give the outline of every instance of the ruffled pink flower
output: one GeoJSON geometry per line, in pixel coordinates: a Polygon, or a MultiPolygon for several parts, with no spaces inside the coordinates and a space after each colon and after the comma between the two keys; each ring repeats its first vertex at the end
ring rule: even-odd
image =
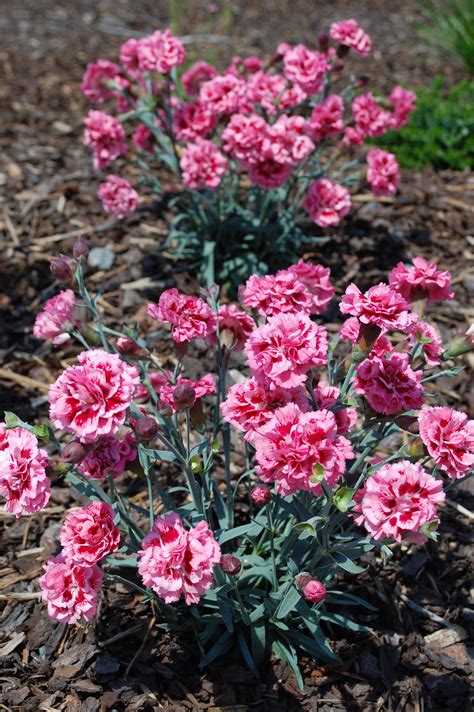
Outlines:
{"type": "Polygon", "coordinates": [[[249,180],[254,184],[266,189],[271,189],[280,187],[285,184],[292,171],[292,166],[278,161],[271,157],[268,157],[258,161],[250,166],[248,172],[249,180]]]}
{"type": "Polygon", "coordinates": [[[298,85],[292,85],[294,86],[287,87],[282,93],[280,98],[279,107],[282,110],[286,110],[294,108],[305,101],[308,97],[307,93],[302,90],[298,85]]]}
{"type": "Polygon", "coordinates": [[[288,271],[296,275],[299,281],[303,283],[313,298],[313,305],[311,311],[314,314],[322,314],[328,306],[335,293],[335,289],[330,281],[330,269],[318,264],[313,264],[300,259],[297,263],[289,267],[288,271]]]}
{"type": "Polygon", "coordinates": [[[138,571],[145,585],[151,587],[155,593],[167,603],[177,602],[183,593],[186,605],[196,604],[213,583],[213,566],[219,562],[221,557],[220,548],[206,522],[202,521],[190,530],[186,530],[179,515],[175,512],[156,518],[152,531],[144,538],[139,556],[138,571]]]}
{"type": "MultiPolygon", "coordinates": [[[[255,328],[255,323],[251,316],[238,308],[236,304],[227,304],[225,305],[220,305],[218,311],[218,317],[219,333],[221,337],[225,338],[227,333],[232,335],[232,350],[243,350],[246,341],[255,328]]],[[[217,343],[216,334],[211,334],[209,340],[211,344],[217,343]]]]}
{"type": "Polygon", "coordinates": [[[140,149],[149,153],[153,153],[154,141],[154,137],[152,131],[147,127],[143,124],[139,124],[139,126],[135,130],[132,135],[132,140],[135,145],[140,149]]]}
{"type": "Polygon", "coordinates": [[[77,464],[77,469],[86,477],[97,479],[101,479],[110,475],[114,478],[118,477],[125,471],[128,462],[134,461],[136,457],[135,439],[131,433],[127,433],[125,437],[120,439],[112,435],[106,435],[99,438],[88,451],[86,455],[81,462],[77,464]]]}
{"type": "Polygon", "coordinates": [[[414,257],[412,266],[407,266],[400,262],[392,270],[389,275],[389,281],[390,285],[404,296],[406,300],[415,301],[422,298],[427,298],[429,303],[437,301],[449,300],[454,298],[454,293],[451,288],[451,276],[449,272],[438,270],[436,264],[430,263],[422,257],[414,257]]]}
{"type": "MultiPolygon", "coordinates": [[[[313,390],[313,397],[319,409],[328,409],[337,404],[341,390],[334,386],[330,386],[327,382],[320,380],[318,384],[313,390]]],[[[337,430],[338,434],[343,435],[353,428],[357,421],[357,409],[350,407],[342,407],[332,411],[335,417],[337,430]]]]}
{"type": "Polygon", "coordinates": [[[139,202],[139,196],[128,180],[115,175],[109,174],[106,181],[100,184],[97,194],[102,203],[105,212],[112,214],[118,219],[122,219],[135,210],[139,202]]]}
{"type": "Polygon", "coordinates": [[[185,50],[180,40],[172,35],[168,29],[163,32],[157,31],[151,35],[139,40],[137,47],[137,57],[139,69],[143,72],[159,72],[163,74],[168,74],[173,68],[181,65],[185,59],[185,50]]]}
{"type": "Polygon", "coordinates": [[[224,420],[245,433],[244,439],[251,442],[260,431],[264,429],[273,416],[276,410],[289,403],[294,403],[303,411],[309,410],[308,400],[304,388],[300,387],[289,390],[251,378],[245,382],[235,384],[229,388],[226,399],[221,405],[221,409],[224,420]]]}
{"type": "Polygon", "coordinates": [[[286,85],[286,81],[284,77],[278,74],[274,74],[264,71],[256,71],[247,79],[247,91],[249,99],[252,103],[260,105],[269,116],[275,115],[277,110],[277,101],[286,85]]]}
{"type": "Polygon", "coordinates": [[[321,227],[325,227],[338,225],[344,216],[349,212],[351,205],[350,195],[347,189],[328,178],[314,181],[309,185],[303,205],[312,220],[321,227]]]}
{"type": "Polygon", "coordinates": [[[370,53],[372,48],[372,42],[370,36],[362,30],[355,19],[350,19],[331,24],[330,29],[330,36],[342,45],[352,48],[356,53],[363,57],[367,57],[370,53]]]}
{"type": "Polygon", "coordinates": [[[421,320],[417,320],[409,330],[409,337],[408,342],[411,347],[421,342],[422,346],[422,352],[426,362],[430,366],[435,366],[441,364],[441,357],[444,352],[443,343],[441,337],[434,327],[421,320]]]}
{"type": "Polygon", "coordinates": [[[180,164],[183,175],[183,182],[187,187],[197,189],[213,189],[217,188],[227,170],[228,162],[226,158],[212,142],[204,139],[200,139],[195,142],[187,145],[180,160],[180,164]]]}
{"type": "Polygon", "coordinates": [[[364,394],[373,410],[384,415],[393,415],[400,412],[420,408],[423,403],[423,390],[421,379],[423,374],[421,370],[413,371],[409,364],[409,355],[405,353],[392,352],[382,356],[372,355],[361,363],[357,368],[357,376],[354,382],[356,392],[364,394]]]}
{"type": "Polygon", "coordinates": [[[202,84],[217,76],[218,72],[213,66],[204,61],[198,61],[187,70],[183,74],[181,78],[182,85],[187,95],[191,97],[198,97],[202,84]]]}
{"type": "Polygon", "coordinates": [[[114,512],[111,506],[105,502],[96,501],[86,507],[72,510],[65,518],[60,534],[60,541],[63,548],[62,554],[65,560],[78,566],[90,567],[118,549],[120,544],[120,531],[114,523],[114,512]]]}
{"type": "Polygon", "coordinates": [[[115,117],[109,115],[101,111],[91,110],[83,121],[85,127],[83,142],[86,147],[90,147],[93,152],[94,168],[101,169],[107,166],[116,159],[127,152],[127,147],[125,141],[125,132],[122,126],[115,117]]]}
{"type": "Polygon", "coordinates": [[[235,159],[247,165],[251,165],[257,163],[262,155],[263,143],[266,135],[267,127],[267,123],[261,116],[254,114],[247,116],[243,114],[234,114],[222,133],[222,143],[223,149],[235,159]]]}
{"type": "Polygon", "coordinates": [[[283,56],[284,73],[288,80],[300,87],[306,94],[313,94],[319,92],[322,87],[325,74],[329,71],[330,67],[327,61],[325,54],[317,51],[311,51],[304,44],[299,44],[287,51],[283,56]]]}
{"type": "Polygon", "coordinates": [[[364,527],[374,539],[393,539],[397,541],[407,540],[417,542],[425,542],[426,536],[419,530],[438,519],[437,507],[445,498],[441,482],[427,473],[419,463],[403,460],[397,463],[383,465],[367,479],[360,493],[361,498],[354,510],[360,513],[355,520],[357,524],[364,527]]]}
{"type": "Polygon", "coordinates": [[[39,580],[39,584],[42,591],[42,599],[47,603],[48,615],[52,618],[61,622],[72,624],[81,619],[88,621],[94,616],[97,608],[97,599],[103,580],[103,573],[97,565],[89,567],[80,567],[65,561],[64,556],[58,555],[47,562],[44,567],[45,572],[39,580]]]}
{"type": "Polygon", "coordinates": [[[262,147],[263,155],[273,158],[279,163],[294,166],[306,158],[316,148],[307,134],[307,124],[304,118],[300,116],[288,116],[283,113],[273,125],[267,125],[266,137],[262,147]]]}
{"type": "Polygon", "coordinates": [[[162,385],[159,391],[159,396],[160,400],[170,405],[174,411],[179,410],[174,399],[174,391],[177,386],[190,386],[195,392],[195,399],[197,400],[207,395],[211,395],[216,393],[216,384],[212,374],[208,374],[203,377],[195,381],[181,377],[178,378],[175,384],[167,383],[162,385]]]}
{"type": "Polygon", "coordinates": [[[102,103],[115,95],[114,90],[107,86],[108,82],[115,80],[121,69],[115,64],[107,60],[101,59],[94,63],[88,64],[80,87],[83,94],[93,102],[102,103]]]}
{"type": "Polygon", "coordinates": [[[391,114],[379,106],[371,92],[359,95],[352,101],[352,112],[355,124],[355,128],[359,135],[363,137],[377,137],[385,134],[391,126],[392,120],[391,114]]]}
{"type": "Polygon", "coordinates": [[[415,110],[416,94],[401,87],[402,86],[396,85],[389,96],[389,99],[393,105],[391,127],[398,131],[400,128],[408,123],[408,117],[411,112],[415,110]]]}
{"type": "Polygon", "coordinates": [[[327,333],[325,328],[316,324],[305,314],[279,314],[268,319],[268,323],[257,328],[248,339],[245,346],[245,350],[253,375],[260,380],[268,380],[278,386],[289,389],[297,387],[303,384],[310,368],[322,366],[327,363],[327,350],[328,346],[327,333]]]}
{"type": "Polygon", "coordinates": [[[18,517],[23,514],[29,514],[39,511],[47,505],[50,497],[50,481],[46,474],[46,469],[48,462],[47,452],[43,449],[38,447],[38,442],[34,434],[21,427],[5,430],[0,423],[0,496],[5,498],[4,508],[6,512],[14,514],[18,517]]]}
{"type": "Polygon", "coordinates": [[[205,339],[215,332],[217,323],[217,317],[210,307],[201,299],[179,293],[177,289],[173,288],[164,291],[161,295],[158,304],[148,304],[147,313],[158,321],[169,323],[172,328],[172,337],[174,341],[179,343],[188,342],[194,338],[205,339]]]}
{"type": "Polygon", "coordinates": [[[37,316],[33,328],[33,334],[35,338],[42,339],[51,339],[54,345],[60,345],[70,339],[70,332],[73,327],[78,326],[80,322],[74,318],[74,312],[76,304],[76,300],[73,290],[67,289],[46,301],[42,310],[37,316]]]}
{"type": "Polygon", "coordinates": [[[421,410],[418,417],[420,437],[427,448],[436,465],[454,479],[460,479],[469,473],[474,467],[474,420],[469,420],[466,414],[447,407],[428,407],[421,410]]]}
{"type": "Polygon", "coordinates": [[[400,179],[400,172],[398,163],[394,154],[377,148],[369,150],[367,157],[367,161],[368,165],[367,178],[374,194],[378,196],[385,196],[394,194],[398,190],[400,179]]]}
{"type": "Polygon", "coordinates": [[[50,407],[50,417],[55,427],[76,435],[81,442],[94,442],[100,435],[115,434],[123,424],[136,387],[139,383],[139,376],[136,368],[128,364],[117,355],[108,353],[102,349],[94,349],[80,353],[77,358],[78,365],[68,366],[49,389],[50,407]]]}
{"type": "Polygon", "coordinates": [[[349,317],[342,325],[339,331],[339,335],[341,339],[350,341],[352,344],[356,344],[359,339],[360,327],[360,323],[357,317],[349,317]]]}
{"type": "Polygon", "coordinates": [[[261,316],[270,316],[285,313],[295,314],[299,312],[307,314],[312,313],[313,301],[312,296],[296,275],[288,270],[282,270],[274,275],[267,275],[260,277],[254,274],[247,281],[241,290],[240,297],[243,304],[250,309],[256,309],[261,316]]]}
{"type": "Polygon", "coordinates": [[[193,103],[182,102],[178,105],[173,114],[173,130],[178,140],[185,142],[194,141],[200,138],[205,138],[215,127],[217,123],[217,116],[211,113],[206,105],[200,101],[193,103]]]}
{"type": "Polygon", "coordinates": [[[341,299],[339,307],[342,314],[348,314],[358,317],[363,324],[374,324],[378,326],[384,331],[398,329],[402,331],[406,330],[417,319],[410,311],[410,306],[400,293],[382,282],[363,293],[355,284],[350,283],[341,299]]]}
{"type": "Polygon", "coordinates": [[[206,105],[213,114],[219,114],[230,115],[240,111],[249,111],[252,106],[247,96],[246,82],[242,79],[229,73],[224,75],[219,75],[203,83],[200,88],[199,97],[202,102],[206,105]]]}
{"type": "Polygon", "coordinates": [[[332,94],[328,96],[323,102],[315,106],[309,119],[308,124],[311,138],[316,142],[320,142],[325,138],[329,136],[338,136],[344,129],[344,120],[343,116],[344,106],[342,96],[332,94]]]}
{"type": "Polygon", "coordinates": [[[353,458],[353,452],[349,440],[338,435],[335,417],[330,411],[302,412],[297,405],[290,403],[277,410],[263,432],[256,437],[253,443],[256,450],[257,474],[265,482],[276,482],[278,492],[284,496],[302,490],[310,491],[316,495],[322,494],[321,482],[323,476],[330,488],[334,487],[346,470],[346,460],[353,458]]]}
{"type": "Polygon", "coordinates": [[[138,53],[139,39],[131,38],[124,42],[121,46],[119,54],[121,64],[128,70],[134,71],[138,69],[138,53]]]}

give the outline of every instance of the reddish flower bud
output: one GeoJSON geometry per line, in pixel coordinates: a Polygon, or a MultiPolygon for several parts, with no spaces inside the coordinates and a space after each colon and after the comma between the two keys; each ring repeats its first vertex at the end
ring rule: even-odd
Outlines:
{"type": "Polygon", "coordinates": [[[318,40],[319,44],[320,51],[326,53],[329,47],[329,37],[328,33],[324,32],[320,32],[318,40]]]}
{"type": "Polygon", "coordinates": [[[51,273],[56,280],[63,283],[67,285],[71,285],[73,283],[74,279],[72,270],[68,260],[65,256],[61,255],[58,257],[53,257],[50,262],[50,269],[51,273]]]}
{"type": "Polygon", "coordinates": [[[255,486],[251,493],[251,499],[254,504],[259,507],[264,505],[271,499],[272,493],[271,489],[268,486],[261,484],[255,486]]]}
{"type": "Polygon", "coordinates": [[[186,354],[188,349],[188,343],[187,341],[185,342],[174,342],[174,350],[176,355],[179,360],[182,360],[186,354]]]}
{"type": "Polygon", "coordinates": [[[319,603],[327,597],[327,588],[319,581],[306,574],[302,574],[296,578],[296,585],[299,591],[301,592],[305,599],[313,603],[319,603]]]}
{"type": "Polygon", "coordinates": [[[173,399],[178,409],[182,410],[186,410],[191,408],[194,404],[196,399],[196,393],[195,389],[188,385],[184,384],[182,385],[178,385],[173,391],[173,399]]]}
{"type": "Polygon", "coordinates": [[[337,59],[332,66],[332,71],[341,71],[343,70],[345,66],[345,62],[341,59],[337,59]]]}
{"type": "Polygon", "coordinates": [[[156,405],[157,411],[159,416],[163,418],[170,418],[173,414],[173,409],[171,405],[165,401],[159,400],[156,405]]]}
{"type": "Polygon", "coordinates": [[[77,442],[69,442],[64,448],[62,454],[62,458],[64,462],[72,464],[76,464],[82,461],[86,455],[87,451],[85,447],[81,443],[77,442]]]}
{"type": "Polygon", "coordinates": [[[363,88],[367,86],[369,82],[369,77],[366,75],[362,75],[357,78],[357,80],[356,84],[357,88],[363,88]]]}
{"type": "Polygon", "coordinates": [[[137,437],[141,440],[150,440],[154,438],[158,432],[159,428],[158,424],[154,418],[150,416],[144,416],[134,422],[133,427],[134,432],[137,437]]]}
{"type": "Polygon", "coordinates": [[[347,56],[350,50],[350,47],[340,44],[337,49],[337,57],[341,59],[347,56]]]}
{"type": "Polygon", "coordinates": [[[240,571],[242,567],[241,564],[240,559],[234,555],[230,554],[223,554],[219,566],[224,572],[232,576],[237,575],[240,571]]]}
{"type": "Polygon", "coordinates": [[[79,236],[76,240],[73,246],[73,255],[74,259],[78,259],[82,257],[87,258],[89,251],[88,245],[86,241],[83,237],[79,236]]]}
{"type": "Polygon", "coordinates": [[[140,358],[146,355],[145,350],[137,343],[132,339],[128,337],[119,337],[117,340],[116,346],[119,352],[124,355],[136,358],[140,358]]]}

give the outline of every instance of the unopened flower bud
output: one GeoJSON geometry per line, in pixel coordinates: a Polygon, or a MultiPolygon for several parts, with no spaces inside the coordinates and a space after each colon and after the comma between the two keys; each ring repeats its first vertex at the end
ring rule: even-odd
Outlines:
{"type": "Polygon", "coordinates": [[[117,340],[116,346],[119,352],[124,355],[135,358],[143,358],[146,354],[145,350],[137,343],[132,339],[128,337],[119,337],[117,340]]]}
{"type": "Polygon", "coordinates": [[[78,259],[82,257],[87,258],[89,251],[88,245],[85,239],[80,235],[75,241],[73,248],[73,255],[74,259],[78,259]]]}
{"type": "Polygon", "coordinates": [[[178,409],[182,410],[186,410],[192,408],[196,400],[196,392],[194,388],[186,384],[182,384],[177,386],[173,391],[173,399],[178,409]]]}
{"type": "Polygon", "coordinates": [[[446,349],[445,354],[447,358],[455,358],[474,350],[474,325],[471,325],[464,335],[456,338],[452,342],[446,349]]]}
{"type": "Polygon", "coordinates": [[[156,408],[159,416],[163,418],[170,418],[173,414],[173,409],[171,405],[167,402],[162,400],[159,400],[156,405],[156,408]]]}
{"type": "Polygon", "coordinates": [[[150,416],[144,416],[134,422],[133,427],[134,432],[137,437],[141,440],[150,440],[154,438],[158,432],[159,428],[158,424],[154,418],[150,416]]]}
{"type": "Polygon", "coordinates": [[[176,342],[175,340],[174,345],[174,350],[177,357],[180,361],[183,359],[187,352],[188,348],[188,343],[190,342],[176,342]]]}
{"type": "Polygon", "coordinates": [[[356,84],[357,88],[363,88],[367,86],[369,82],[369,77],[366,75],[360,75],[357,79],[356,84]]]}
{"type": "Polygon", "coordinates": [[[397,417],[395,421],[398,426],[403,430],[412,434],[419,434],[419,426],[418,419],[414,416],[403,415],[397,417]]]}
{"type": "Polygon", "coordinates": [[[65,256],[61,255],[58,257],[53,257],[50,262],[50,269],[51,273],[56,280],[67,285],[72,285],[74,279],[73,274],[68,260],[65,256]]]}
{"type": "Polygon", "coordinates": [[[326,53],[329,47],[329,37],[328,33],[323,31],[324,32],[320,32],[318,39],[320,51],[326,53]]]}
{"type": "Polygon", "coordinates": [[[339,45],[336,53],[338,58],[342,59],[347,56],[351,48],[346,45],[340,44],[339,45]]]}
{"type": "Polygon", "coordinates": [[[319,603],[327,597],[327,589],[321,582],[307,574],[300,574],[296,580],[296,586],[302,594],[304,598],[312,603],[319,603]]]}
{"type": "Polygon", "coordinates": [[[337,59],[333,64],[332,67],[332,71],[338,72],[343,70],[345,66],[345,62],[341,59],[337,59]]]}
{"type": "Polygon", "coordinates": [[[62,458],[64,462],[72,464],[76,464],[82,461],[86,455],[87,451],[85,447],[81,443],[77,442],[69,442],[64,448],[62,454],[62,458]]]}
{"type": "Polygon", "coordinates": [[[262,484],[257,484],[254,488],[251,493],[251,499],[254,504],[259,507],[264,505],[271,499],[272,493],[271,489],[267,486],[262,484]]]}
{"type": "Polygon", "coordinates": [[[221,556],[221,560],[219,565],[223,572],[227,573],[229,575],[233,576],[238,574],[242,568],[241,563],[238,557],[234,555],[230,554],[225,554],[221,556]]]}

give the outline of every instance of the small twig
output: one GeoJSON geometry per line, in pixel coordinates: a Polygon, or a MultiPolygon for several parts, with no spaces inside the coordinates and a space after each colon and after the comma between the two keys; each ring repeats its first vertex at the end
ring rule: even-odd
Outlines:
{"type": "Polygon", "coordinates": [[[10,592],[12,593],[0,594],[0,600],[39,600],[42,596],[41,592],[10,592]]]}
{"type": "Polygon", "coordinates": [[[416,603],[410,599],[404,594],[400,592],[399,598],[408,606],[413,610],[424,617],[428,618],[440,624],[447,628],[453,627],[453,624],[447,621],[443,618],[416,603]]]}
{"type": "Polygon", "coordinates": [[[137,632],[141,631],[143,627],[143,623],[140,623],[134,626],[133,626],[128,629],[117,634],[99,643],[100,647],[105,647],[109,645],[125,638],[137,632]]]}
{"type": "Polygon", "coordinates": [[[446,498],[445,501],[447,505],[448,505],[457,511],[461,514],[467,517],[472,520],[474,519],[474,513],[463,506],[448,498],[446,498]]]}
{"type": "Polygon", "coordinates": [[[0,368],[0,381],[4,381],[16,383],[30,390],[37,391],[46,394],[49,392],[49,385],[26,376],[9,371],[8,369],[0,368]]]}

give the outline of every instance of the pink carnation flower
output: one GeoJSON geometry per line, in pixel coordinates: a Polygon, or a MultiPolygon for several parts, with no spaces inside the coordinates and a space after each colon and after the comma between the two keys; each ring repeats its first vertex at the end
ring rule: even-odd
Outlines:
{"type": "Polygon", "coordinates": [[[60,534],[60,541],[63,548],[62,555],[67,562],[83,567],[90,567],[118,549],[120,544],[120,531],[114,523],[114,511],[108,503],[96,501],[86,507],[72,510],[65,518],[60,534]]]}
{"type": "MultiPolygon", "coordinates": [[[[156,372],[148,371],[147,377],[153,390],[154,390],[158,397],[160,397],[160,391],[163,386],[171,383],[173,379],[173,375],[171,371],[165,369],[165,372],[157,371],[156,372]]],[[[142,382],[137,389],[135,397],[136,400],[147,400],[150,394],[147,387],[142,382]]]]}
{"type": "Polygon", "coordinates": [[[77,358],[78,365],[69,366],[58,378],[49,390],[50,406],[50,417],[55,427],[74,434],[84,443],[93,442],[100,436],[114,434],[123,424],[136,387],[139,383],[139,376],[136,368],[128,364],[117,355],[108,353],[102,349],[93,349],[80,353],[77,358]]]}
{"type": "Polygon", "coordinates": [[[385,134],[392,124],[392,118],[390,112],[382,109],[378,104],[371,92],[359,95],[352,101],[352,112],[357,133],[362,137],[377,137],[385,134]]]}
{"type": "Polygon", "coordinates": [[[423,542],[427,538],[419,529],[438,519],[437,506],[445,497],[442,487],[442,482],[429,475],[419,463],[412,463],[406,459],[396,463],[383,465],[367,479],[360,493],[361,498],[355,508],[355,512],[360,512],[355,521],[366,529],[374,539],[393,539],[397,541],[404,539],[414,542],[423,542]]]}
{"type": "Polygon", "coordinates": [[[42,339],[51,339],[54,345],[60,345],[70,339],[70,332],[74,326],[78,326],[80,322],[74,318],[74,312],[76,304],[76,300],[73,290],[67,289],[46,301],[42,310],[37,316],[33,328],[33,334],[35,338],[42,339]]]}
{"type": "Polygon", "coordinates": [[[202,299],[181,294],[177,289],[173,288],[164,291],[161,295],[158,304],[148,304],[147,313],[158,321],[169,323],[172,327],[172,337],[174,341],[179,343],[188,342],[194,338],[204,339],[216,331],[217,318],[214,312],[202,299]]]}
{"type": "Polygon", "coordinates": [[[168,74],[173,68],[181,65],[185,59],[185,50],[180,40],[172,35],[168,29],[163,32],[157,31],[151,35],[139,40],[136,51],[139,69],[143,72],[159,72],[163,74],[168,74]]]}
{"type": "Polygon", "coordinates": [[[198,61],[182,74],[181,80],[183,88],[187,95],[192,97],[196,97],[199,95],[200,89],[203,83],[212,79],[218,74],[217,70],[211,65],[204,61],[198,61]]]}
{"type": "Polygon", "coordinates": [[[260,159],[262,152],[267,129],[267,124],[263,117],[256,114],[252,114],[248,116],[241,114],[234,114],[222,133],[222,144],[225,151],[231,155],[234,159],[239,161],[246,165],[251,165],[257,163],[260,159]]]}
{"type": "MultiPolygon", "coordinates": [[[[218,318],[219,332],[221,339],[226,338],[226,334],[232,335],[232,350],[243,350],[246,341],[255,328],[255,323],[252,317],[244,311],[240,310],[235,304],[228,304],[224,305],[220,305],[218,311],[218,318]]],[[[209,338],[210,343],[214,344],[217,340],[215,334],[211,334],[209,338]]]]}
{"type": "Polygon", "coordinates": [[[72,624],[81,619],[88,621],[94,616],[97,608],[97,597],[103,581],[103,573],[97,565],[89,567],[79,567],[67,561],[60,555],[53,558],[44,565],[45,574],[39,579],[39,584],[42,591],[42,599],[47,603],[48,615],[52,618],[61,622],[72,624]]]}
{"type": "Polygon", "coordinates": [[[243,111],[249,111],[251,108],[251,104],[247,96],[246,81],[229,73],[224,75],[219,75],[203,83],[200,88],[199,97],[213,114],[220,114],[229,115],[243,111]]]}
{"type": "Polygon", "coordinates": [[[341,299],[340,306],[341,313],[358,317],[363,324],[375,324],[385,331],[394,329],[407,330],[416,318],[410,311],[410,306],[399,292],[383,283],[373,286],[364,293],[352,282],[347,288],[341,299]]]}
{"type": "Polygon", "coordinates": [[[328,346],[327,333],[325,328],[316,324],[305,314],[279,314],[268,319],[268,323],[256,329],[249,338],[245,346],[245,350],[253,375],[260,380],[267,380],[283,388],[294,388],[302,385],[306,379],[307,373],[311,368],[321,366],[327,363],[327,350],[328,346]]]}
{"type": "Polygon", "coordinates": [[[344,216],[349,212],[351,205],[350,195],[347,189],[328,178],[314,181],[309,184],[306,196],[304,202],[304,207],[313,221],[321,227],[326,227],[338,225],[344,216]]]}
{"type": "Polygon", "coordinates": [[[248,177],[252,183],[266,189],[271,189],[280,187],[285,184],[292,171],[292,166],[278,161],[271,157],[266,157],[249,166],[248,177]]]}
{"type": "Polygon", "coordinates": [[[308,97],[307,93],[302,90],[299,86],[295,85],[286,88],[282,93],[280,98],[279,107],[282,110],[286,110],[294,108],[305,101],[308,97]]]}
{"type": "Polygon", "coordinates": [[[206,105],[199,101],[194,102],[196,103],[178,102],[175,107],[172,118],[174,135],[182,142],[194,141],[200,138],[203,138],[213,131],[217,123],[217,116],[211,113],[206,105]]]}
{"type": "Polygon", "coordinates": [[[125,141],[125,132],[122,125],[118,122],[116,118],[101,111],[91,110],[88,115],[84,120],[85,127],[83,142],[86,147],[90,147],[93,152],[94,168],[101,169],[107,166],[116,159],[127,152],[127,147],[125,141]]]}
{"type": "Polygon", "coordinates": [[[430,366],[435,366],[441,364],[441,357],[444,351],[441,337],[434,327],[424,321],[419,320],[410,327],[408,343],[412,347],[419,343],[422,343],[422,352],[426,362],[430,366]]]}
{"type": "Polygon", "coordinates": [[[316,495],[322,494],[321,479],[323,476],[329,487],[333,488],[346,470],[346,460],[353,458],[353,452],[349,440],[338,435],[335,415],[326,409],[315,412],[302,412],[296,404],[290,403],[277,410],[261,434],[256,437],[253,444],[256,449],[257,473],[264,482],[276,482],[278,492],[284,496],[302,490],[310,491],[316,495]]]}
{"type": "Polygon", "coordinates": [[[304,388],[300,387],[289,390],[251,378],[245,382],[235,384],[229,388],[226,399],[221,405],[221,409],[224,420],[245,433],[244,439],[251,442],[257,433],[263,429],[268,424],[276,410],[289,403],[294,403],[303,411],[309,410],[308,400],[304,388]]]}
{"type": "Polygon", "coordinates": [[[406,90],[398,84],[392,91],[389,97],[389,99],[393,105],[391,127],[398,131],[400,128],[408,123],[408,117],[411,112],[415,110],[416,93],[406,90]]]}
{"type": "Polygon", "coordinates": [[[400,262],[392,270],[389,275],[389,281],[390,285],[404,296],[406,300],[415,301],[422,298],[427,298],[429,303],[437,301],[449,300],[454,298],[454,293],[451,288],[451,276],[449,272],[439,270],[435,264],[429,262],[422,257],[414,257],[412,266],[407,266],[400,262]]]}
{"type": "Polygon", "coordinates": [[[46,469],[48,462],[47,452],[43,449],[38,447],[38,442],[34,434],[21,427],[6,430],[0,423],[0,496],[5,498],[4,508],[6,512],[14,514],[18,517],[23,514],[29,514],[39,511],[47,505],[50,497],[50,481],[46,474],[46,469]]]}
{"type": "Polygon", "coordinates": [[[267,275],[260,277],[254,274],[248,279],[240,293],[240,297],[243,304],[250,309],[256,309],[261,316],[272,316],[277,314],[286,313],[294,314],[299,312],[307,314],[312,313],[313,298],[303,283],[299,281],[297,275],[287,270],[282,270],[274,275],[267,275]]]}
{"type": "Polygon", "coordinates": [[[102,203],[105,212],[112,214],[118,219],[122,219],[135,210],[139,201],[139,196],[132,186],[127,180],[115,175],[111,174],[107,176],[107,181],[100,184],[97,194],[102,203]]]}
{"type": "Polygon", "coordinates": [[[400,179],[400,175],[399,166],[397,161],[395,155],[384,150],[375,148],[370,150],[367,155],[368,170],[367,173],[367,179],[371,186],[373,193],[378,196],[385,196],[394,194],[398,190],[400,179]]]}
{"type": "Polygon", "coordinates": [[[183,182],[188,188],[201,189],[207,188],[212,190],[218,187],[227,169],[228,163],[226,158],[212,142],[204,139],[200,139],[195,142],[187,145],[180,160],[180,164],[183,176],[183,182]]]}
{"type": "Polygon", "coordinates": [[[312,51],[302,44],[298,44],[293,48],[288,50],[283,57],[284,73],[287,79],[299,87],[307,94],[314,94],[320,91],[322,87],[325,75],[329,71],[330,67],[327,61],[325,54],[317,51],[312,51]]]}
{"type": "Polygon", "coordinates": [[[107,60],[101,59],[94,63],[88,64],[80,87],[83,94],[90,100],[98,103],[102,103],[115,95],[114,90],[107,86],[107,82],[115,80],[121,69],[115,64],[107,60]]]}
{"type": "Polygon", "coordinates": [[[356,392],[364,394],[373,410],[384,415],[393,415],[402,411],[417,409],[423,405],[423,390],[421,379],[423,374],[421,370],[413,371],[409,364],[409,355],[405,353],[391,352],[390,354],[381,356],[373,355],[363,361],[357,368],[357,376],[354,382],[356,392]]]}
{"type": "Polygon", "coordinates": [[[160,400],[170,405],[174,411],[179,410],[174,399],[173,393],[177,386],[190,386],[195,392],[195,399],[197,400],[207,395],[216,394],[216,384],[212,374],[208,374],[203,377],[195,381],[181,377],[178,378],[175,384],[167,383],[161,386],[159,393],[160,400]]]}
{"type": "Polygon", "coordinates": [[[154,137],[152,131],[147,127],[143,124],[139,124],[139,126],[135,130],[132,135],[132,140],[135,145],[140,149],[149,153],[153,154],[154,142],[154,137]]]}
{"type": "Polygon", "coordinates": [[[447,407],[428,407],[421,410],[418,417],[420,436],[429,453],[433,458],[437,467],[443,470],[453,479],[460,479],[469,473],[474,467],[474,420],[469,420],[466,414],[447,407]]]}
{"type": "Polygon", "coordinates": [[[336,95],[329,95],[323,102],[315,106],[309,119],[308,123],[310,135],[315,142],[319,142],[329,136],[338,136],[344,129],[344,123],[343,112],[344,108],[342,96],[336,95]]]}
{"type": "Polygon", "coordinates": [[[121,64],[128,70],[136,71],[138,68],[138,52],[139,40],[134,38],[129,38],[126,42],[122,44],[120,49],[119,56],[121,64]]]}
{"type": "Polygon", "coordinates": [[[300,259],[297,263],[289,267],[288,271],[296,275],[299,281],[303,283],[313,298],[313,305],[311,311],[314,314],[322,314],[328,306],[335,293],[335,289],[330,281],[330,269],[318,264],[312,264],[300,259]]]}
{"type": "MultiPolygon", "coordinates": [[[[320,380],[318,384],[313,390],[313,397],[319,409],[329,409],[336,404],[339,398],[340,392],[338,388],[334,386],[330,386],[327,382],[320,380]]],[[[337,430],[338,434],[343,435],[353,428],[357,421],[357,409],[350,407],[342,407],[332,411],[335,417],[337,430]]]]}
{"type": "Polygon", "coordinates": [[[139,556],[138,571],[145,586],[151,587],[155,593],[167,603],[177,602],[183,593],[186,605],[196,604],[213,583],[213,566],[219,562],[221,557],[220,548],[206,522],[202,521],[189,530],[185,529],[180,517],[176,512],[156,518],[152,531],[144,538],[139,556]]]}
{"type": "Polygon", "coordinates": [[[286,85],[286,81],[284,77],[278,74],[272,74],[268,72],[259,70],[252,74],[247,81],[247,92],[249,100],[253,103],[261,106],[268,115],[272,116],[276,114],[277,108],[276,104],[286,85]]]}
{"type": "Polygon", "coordinates": [[[86,455],[80,463],[78,463],[77,468],[85,477],[96,479],[102,479],[109,475],[115,478],[123,474],[127,466],[127,462],[133,462],[136,458],[135,439],[130,432],[123,439],[119,439],[113,435],[106,435],[99,438],[88,451],[86,455]]]}
{"type": "Polygon", "coordinates": [[[356,53],[363,57],[367,57],[370,53],[372,48],[372,42],[370,36],[362,30],[355,19],[350,19],[331,24],[330,36],[342,45],[352,48],[356,53]]]}

